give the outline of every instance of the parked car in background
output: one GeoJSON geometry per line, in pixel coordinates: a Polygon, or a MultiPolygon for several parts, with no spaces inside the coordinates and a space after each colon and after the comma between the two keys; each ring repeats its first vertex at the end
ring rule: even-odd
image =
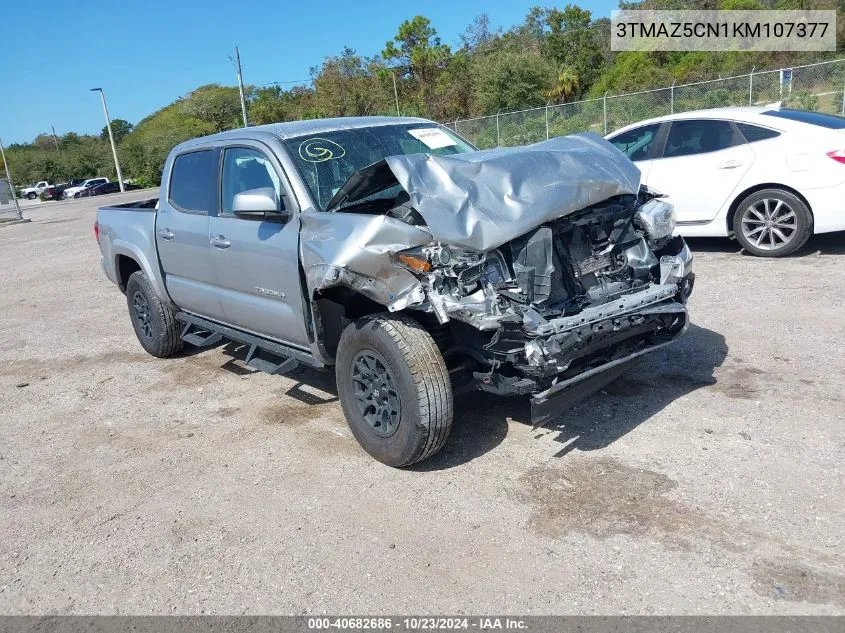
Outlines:
{"type": "Polygon", "coordinates": [[[38,197],[50,187],[54,186],[47,181],[40,181],[34,186],[21,189],[21,197],[32,200],[38,197]]]}
{"type": "Polygon", "coordinates": [[[49,186],[45,192],[45,197],[49,200],[58,200],[64,198],[64,193],[67,188],[79,186],[86,180],[84,179],[72,179],[65,183],[49,186]]]}
{"type": "MultiPolygon", "coordinates": [[[[76,194],[76,197],[85,197],[116,193],[120,192],[120,182],[106,182],[90,188],[83,189],[76,194]]],[[[124,183],[124,190],[127,191],[136,190],[142,188],[137,185],[124,183]]]]}
{"type": "Polygon", "coordinates": [[[353,435],[370,455],[391,466],[406,466],[435,454],[444,444],[452,426],[453,389],[476,389],[500,396],[531,396],[531,419],[539,425],[624,372],[638,357],[665,346],[682,334],[689,322],[685,303],[693,288],[692,255],[681,237],[674,236],[673,208],[640,188],[640,171],[620,152],[594,133],[555,138],[534,145],[479,151],[439,124],[419,118],[355,117],[282,123],[229,131],[179,144],[165,161],[160,198],[100,208],[94,228],[107,277],[123,291],[138,341],[154,357],[174,356],[186,342],[203,348],[226,339],[247,345],[246,364],[271,374],[286,373],[299,364],[319,368],[334,365],[340,403],[353,435]]]}
{"type": "Polygon", "coordinates": [[[84,189],[88,189],[97,185],[109,182],[109,179],[105,177],[98,177],[96,178],[86,179],[81,185],[67,188],[64,193],[64,197],[69,198],[79,197],[77,194],[84,189]]]}
{"type": "Polygon", "coordinates": [[[813,234],[845,230],[845,117],[806,111],[768,107],[738,107],[696,111],[656,118],[625,127],[607,136],[608,140],[635,162],[641,171],[643,184],[663,193],[677,211],[676,234],[684,236],[735,236],[746,252],[759,256],[778,257],[794,252],[813,234]]]}

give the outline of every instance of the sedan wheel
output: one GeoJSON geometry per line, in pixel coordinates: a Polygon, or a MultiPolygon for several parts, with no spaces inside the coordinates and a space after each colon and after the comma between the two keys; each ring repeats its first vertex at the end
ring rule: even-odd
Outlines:
{"type": "Polygon", "coordinates": [[[747,240],[763,250],[775,250],[785,247],[796,235],[798,227],[796,214],[789,205],[782,200],[777,200],[766,198],[746,207],[742,217],[742,231],[747,240]]]}
{"type": "Polygon", "coordinates": [[[806,204],[799,197],[788,191],[780,189],[766,189],[751,194],[739,203],[733,222],[734,235],[745,251],[753,255],[765,257],[777,257],[789,254],[800,248],[813,233],[813,222],[812,215],[806,204]]]}

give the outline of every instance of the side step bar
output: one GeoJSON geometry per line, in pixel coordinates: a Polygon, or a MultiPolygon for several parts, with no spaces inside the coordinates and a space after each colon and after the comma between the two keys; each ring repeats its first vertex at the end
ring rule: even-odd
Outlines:
{"type": "Polygon", "coordinates": [[[326,365],[307,352],[294,348],[251,334],[184,312],[178,312],[175,318],[185,325],[181,337],[185,342],[198,347],[207,347],[216,344],[225,339],[248,345],[249,349],[245,361],[247,365],[260,371],[272,374],[282,374],[292,370],[301,364],[313,368],[322,368],[326,365]]]}

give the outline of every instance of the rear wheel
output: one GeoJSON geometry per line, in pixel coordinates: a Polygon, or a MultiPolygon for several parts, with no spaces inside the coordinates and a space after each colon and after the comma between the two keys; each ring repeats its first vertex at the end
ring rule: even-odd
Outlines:
{"type": "Polygon", "coordinates": [[[181,350],[184,344],[181,338],[181,329],[175,317],[175,312],[158,298],[147,277],[142,271],[136,271],[130,276],[126,286],[126,294],[129,311],[135,333],[143,348],[151,355],[161,358],[169,357],[181,350]]]}
{"type": "Polygon", "coordinates": [[[338,395],[350,430],[364,449],[377,460],[394,467],[408,466],[432,456],[443,447],[451,429],[453,410],[453,400],[449,374],[444,361],[432,337],[419,323],[403,315],[379,314],[363,318],[345,328],[339,343],[336,364],[338,395]]]}
{"type": "Polygon", "coordinates": [[[813,233],[813,220],[811,212],[805,203],[792,193],[779,189],[767,189],[753,193],[740,202],[734,217],[733,228],[737,240],[747,252],[757,256],[768,257],[776,257],[788,255],[803,246],[813,233]]]}

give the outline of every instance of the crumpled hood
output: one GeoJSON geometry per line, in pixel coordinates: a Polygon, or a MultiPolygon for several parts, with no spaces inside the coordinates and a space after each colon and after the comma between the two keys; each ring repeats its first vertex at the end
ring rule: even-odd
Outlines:
{"type": "Polygon", "coordinates": [[[486,252],[543,224],[620,194],[638,194],[640,170],[621,152],[597,134],[587,132],[520,147],[495,149],[445,156],[422,154],[392,156],[354,173],[329,203],[327,210],[331,211],[380,192],[398,183],[410,195],[410,203],[424,219],[435,240],[486,252]]]}

